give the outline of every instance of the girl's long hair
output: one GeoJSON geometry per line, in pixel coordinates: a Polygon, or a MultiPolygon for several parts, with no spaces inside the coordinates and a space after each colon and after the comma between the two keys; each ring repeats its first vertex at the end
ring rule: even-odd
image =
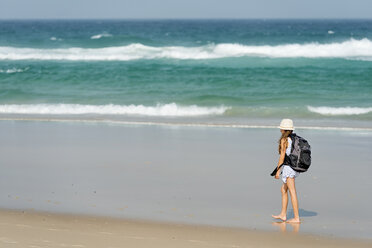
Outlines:
{"type": "Polygon", "coordinates": [[[284,139],[284,146],[287,147],[288,145],[288,136],[294,131],[290,130],[285,130],[284,134],[283,132],[278,142],[279,144],[278,149],[279,155],[281,152],[281,148],[282,150],[281,144],[281,140],[284,139]]]}

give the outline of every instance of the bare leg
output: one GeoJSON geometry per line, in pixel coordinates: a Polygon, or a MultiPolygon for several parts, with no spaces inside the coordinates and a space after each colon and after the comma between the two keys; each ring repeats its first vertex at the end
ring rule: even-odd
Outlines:
{"type": "Polygon", "coordinates": [[[280,214],[278,215],[272,215],[273,218],[277,219],[281,219],[282,221],[286,221],[286,217],[288,201],[288,189],[287,184],[283,183],[282,188],[281,186],[282,200],[282,209],[280,214]]]}
{"type": "Polygon", "coordinates": [[[287,221],[289,223],[300,223],[299,212],[297,196],[296,192],[295,183],[295,179],[293,178],[287,178],[287,186],[289,190],[291,197],[292,207],[293,205],[294,218],[287,221]]]}

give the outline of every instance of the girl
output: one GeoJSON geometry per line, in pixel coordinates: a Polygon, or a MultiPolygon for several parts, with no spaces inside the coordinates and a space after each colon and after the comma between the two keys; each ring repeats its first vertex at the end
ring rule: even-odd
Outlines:
{"type": "MultiPolygon", "coordinates": [[[[283,163],[281,177],[283,184],[281,188],[282,200],[282,207],[281,211],[279,215],[272,215],[273,218],[288,222],[289,223],[300,223],[299,213],[298,208],[298,203],[295,185],[295,178],[300,174],[291,168],[285,160],[285,155],[290,155],[292,142],[291,138],[288,136],[294,131],[293,122],[291,119],[283,119],[281,122],[279,127],[282,135],[279,141],[279,152],[280,156],[277,168],[283,163]],[[287,217],[288,193],[288,189],[290,194],[294,214],[294,218],[287,221],[287,217]]],[[[279,168],[274,178],[279,179],[280,173],[279,168]]]]}

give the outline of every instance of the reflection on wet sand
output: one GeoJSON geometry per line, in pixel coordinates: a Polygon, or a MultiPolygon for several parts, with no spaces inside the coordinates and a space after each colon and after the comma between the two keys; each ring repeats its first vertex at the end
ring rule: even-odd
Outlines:
{"type": "Polygon", "coordinates": [[[300,228],[300,223],[295,223],[279,222],[272,222],[272,225],[275,226],[279,227],[279,230],[282,232],[287,232],[287,224],[291,226],[292,228],[292,232],[294,233],[298,233],[300,228]]]}

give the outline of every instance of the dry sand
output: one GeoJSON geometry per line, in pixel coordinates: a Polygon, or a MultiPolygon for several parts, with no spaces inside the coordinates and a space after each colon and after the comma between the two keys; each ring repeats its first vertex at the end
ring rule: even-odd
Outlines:
{"type": "Polygon", "coordinates": [[[257,231],[234,228],[227,228],[154,222],[139,220],[128,220],[100,217],[45,213],[30,211],[0,210],[0,247],[38,248],[43,247],[90,247],[109,248],[130,247],[139,248],[143,247],[162,248],[173,247],[185,247],[189,248],[198,247],[315,247],[372,247],[372,242],[321,237],[290,233],[257,231]]]}

